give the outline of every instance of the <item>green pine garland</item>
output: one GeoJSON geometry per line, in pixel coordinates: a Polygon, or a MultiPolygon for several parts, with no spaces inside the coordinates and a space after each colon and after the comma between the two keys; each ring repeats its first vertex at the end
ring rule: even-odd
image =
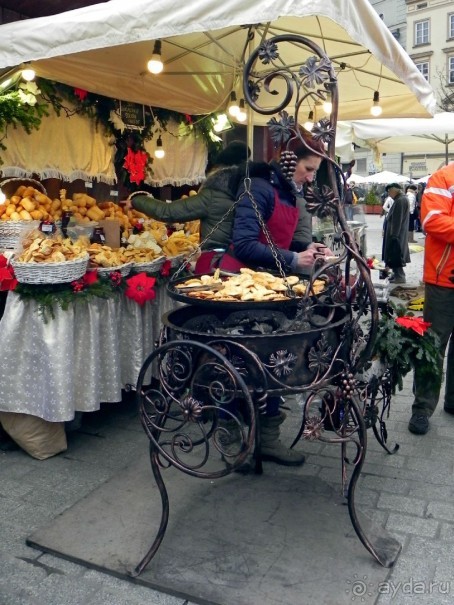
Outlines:
{"type": "Polygon", "coordinates": [[[106,299],[112,298],[117,296],[123,292],[126,286],[123,278],[117,286],[111,279],[110,276],[102,276],[98,275],[98,280],[92,284],[86,285],[79,291],[75,291],[73,283],[54,284],[31,284],[19,283],[14,290],[20,297],[22,301],[32,300],[36,302],[38,306],[38,313],[46,324],[51,319],[55,319],[55,308],[66,310],[73,304],[80,302],[89,302],[96,297],[106,299]]]}
{"type": "Polygon", "coordinates": [[[403,327],[396,323],[395,318],[405,316],[414,318],[414,314],[407,312],[404,306],[399,306],[389,303],[388,311],[382,311],[378,326],[372,357],[379,357],[390,371],[393,389],[393,393],[397,389],[402,390],[404,376],[417,366],[422,379],[435,383],[441,383],[442,377],[442,369],[440,364],[439,341],[438,335],[429,328],[422,336],[412,329],[403,327]]]}

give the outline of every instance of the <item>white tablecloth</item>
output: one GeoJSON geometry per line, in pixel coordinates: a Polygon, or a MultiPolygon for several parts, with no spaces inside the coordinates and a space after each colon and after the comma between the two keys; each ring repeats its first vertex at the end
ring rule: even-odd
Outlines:
{"type": "Polygon", "coordinates": [[[165,287],[156,287],[157,295],[156,300],[141,307],[131,300],[123,296],[113,299],[95,299],[90,302],[80,302],[64,311],[55,307],[55,318],[45,323],[39,315],[37,304],[33,301],[22,302],[17,294],[9,292],[4,314],[0,322],[0,411],[26,413],[54,422],[71,421],[77,411],[85,412],[98,410],[101,402],[121,402],[121,390],[128,384],[135,385],[144,360],[153,349],[159,334],[162,314],[176,305],[166,294],[165,287]]]}

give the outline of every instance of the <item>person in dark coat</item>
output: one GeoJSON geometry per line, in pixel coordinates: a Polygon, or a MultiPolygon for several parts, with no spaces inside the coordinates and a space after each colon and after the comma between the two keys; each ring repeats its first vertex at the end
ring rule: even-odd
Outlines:
{"type": "Polygon", "coordinates": [[[394,202],[387,216],[387,223],[383,247],[383,259],[387,267],[391,268],[393,271],[390,281],[396,284],[406,283],[406,277],[403,267],[410,262],[410,256],[408,244],[409,202],[407,196],[402,192],[401,187],[398,183],[392,183],[387,186],[388,195],[393,198],[394,202]]]}

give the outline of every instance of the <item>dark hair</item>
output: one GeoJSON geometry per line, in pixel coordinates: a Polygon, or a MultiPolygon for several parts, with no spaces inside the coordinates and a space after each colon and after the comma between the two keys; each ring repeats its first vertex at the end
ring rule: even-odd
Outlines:
{"type": "Polygon", "coordinates": [[[299,133],[302,138],[296,137],[291,139],[286,148],[294,153],[299,161],[300,160],[311,155],[316,155],[318,154],[325,155],[325,148],[323,142],[319,139],[315,139],[310,132],[302,127],[299,127],[299,133]]]}
{"type": "Polygon", "coordinates": [[[215,158],[213,164],[216,165],[229,166],[238,165],[250,157],[251,153],[249,147],[243,142],[239,140],[234,140],[225,147],[225,149],[221,150],[215,158]]]}

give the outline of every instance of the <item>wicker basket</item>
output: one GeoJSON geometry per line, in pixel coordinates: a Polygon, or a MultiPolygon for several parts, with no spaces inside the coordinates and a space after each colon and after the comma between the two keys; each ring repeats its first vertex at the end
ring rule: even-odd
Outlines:
{"type": "Polygon", "coordinates": [[[8,198],[15,194],[16,190],[23,185],[27,187],[32,187],[38,190],[47,196],[47,192],[44,186],[38,181],[31,178],[27,178],[15,177],[3,180],[0,184],[0,189],[6,196],[8,198]]]}
{"type": "Polygon", "coordinates": [[[14,270],[16,278],[20,283],[39,284],[48,284],[67,283],[81,278],[86,272],[89,259],[89,255],[87,254],[82,257],[77,259],[58,263],[30,263],[18,262],[13,257],[11,264],[14,270]]]}
{"type": "Polygon", "coordinates": [[[132,268],[134,272],[142,272],[153,273],[157,272],[161,269],[165,262],[167,260],[165,256],[161,256],[149,262],[139,263],[134,262],[132,268]]]}
{"type": "Polygon", "coordinates": [[[15,249],[20,242],[22,235],[29,231],[38,227],[41,221],[13,221],[9,220],[7,221],[0,221],[0,249],[15,249]]]}
{"type": "Polygon", "coordinates": [[[130,272],[132,268],[133,264],[131,261],[130,263],[126,263],[122,265],[110,267],[89,267],[88,270],[90,271],[97,270],[99,275],[107,275],[114,272],[119,272],[123,277],[127,276],[130,272]]]}
{"type": "Polygon", "coordinates": [[[185,260],[188,255],[189,254],[183,253],[174,257],[170,257],[166,260],[169,260],[171,264],[171,268],[177,268],[184,263],[185,260]]]}

